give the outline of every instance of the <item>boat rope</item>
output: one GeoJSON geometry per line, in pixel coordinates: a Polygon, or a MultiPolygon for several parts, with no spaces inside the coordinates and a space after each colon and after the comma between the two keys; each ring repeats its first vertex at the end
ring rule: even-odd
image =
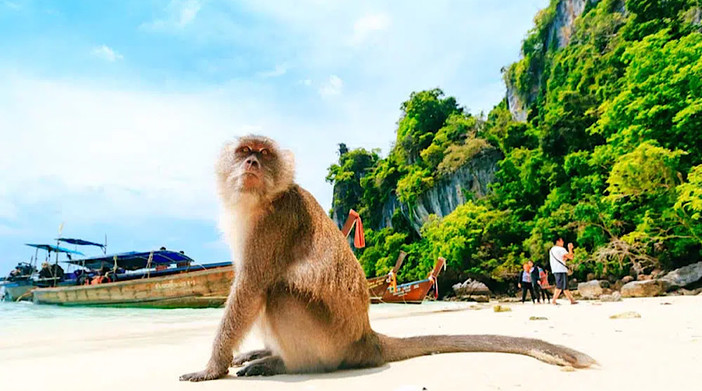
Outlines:
{"type": "Polygon", "coordinates": [[[37,288],[33,288],[19,296],[15,301],[15,302],[19,302],[21,299],[30,294],[32,294],[33,290],[37,288]]]}

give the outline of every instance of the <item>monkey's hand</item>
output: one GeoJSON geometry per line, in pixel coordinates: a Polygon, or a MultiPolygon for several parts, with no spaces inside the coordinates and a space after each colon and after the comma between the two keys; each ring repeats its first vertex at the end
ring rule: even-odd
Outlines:
{"type": "Polygon", "coordinates": [[[181,381],[188,381],[195,382],[211,380],[217,379],[223,377],[228,374],[228,368],[220,369],[212,369],[208,368],[208,369],[202,371],[185,374],[180,376],[179,379],[181,381]]]}

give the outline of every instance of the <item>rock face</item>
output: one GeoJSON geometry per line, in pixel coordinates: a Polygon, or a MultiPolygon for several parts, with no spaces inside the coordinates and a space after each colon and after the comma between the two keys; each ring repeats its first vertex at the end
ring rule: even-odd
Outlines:
{"type": "Polygon", "coordinates": [[[577,289],[581,297],[585,299],[596,299],[600,297],[604,292],[599,280],[594,280],[583,283],[579,283],[577,289]]]}
{"type": "Polygon", "coordinates": [[[487,286],[481,282],[469,279],[464,282],[456,284],[452,287],[454,292],[457,297],[465,297],[469,298],[475,296],[489,297],[491,294],[491,292],[487,286]]]}
{"type": "Polygon", "coordinates": [[[633,281],[626,284],[622,287],[621,292],[622,297],[652,297],[657,296],[665,292],[661,283],[655,280],[646,280],[644,281],[633,281]]]}
{"type": "MultiPolygon", "coordinates": [[[[550,48],[561,49],[568,45],[575,29],[575,21],[584,11],[588,4],[595,4],[600,0],[560,0],[556,7],[556,11],[548,31],[547,41],[543,43],[543,47],[550,48]]],[[[507,95],[508,107],[515,121],[524,122],[527,118],[528,107],[534,102],[540,88],[541,81],[539,77],[535,85],[531,86],[530,91],[517,91],[510,80],[506,80],[507,88],[507,95]]],[[[540,75],[543,70],[536,70],[540,75]]]]}
{"type": "MultiPolygon", "coordinates": [[[[379,225],[370,228],[380,229],[392,226],[392,217],[397,209],[408,220],[415,231],[420,235],[420,230],[431,214],[441,217],[448,215],[459,206],[470,200],[480,198],[488,194],[490,184],[494,182],[497,169],[497,164],[502,158],[501,152],[493,147],[482,151],[455,172],[435,182],[434,186],[418,197],[417,201],[413,205],[402,204],[393,193],[383,206],[379,225]]],[[[338,227],[342,227],[348,215],[349,207],[357,209],[357,205],[333,207],[332,218],[338,227]]]]}
{"type": "MultiPolygon", "coordinates": [[[[465,165],[452,174],[436,182],[434,186],[419,197],[413,205],[402,204],[393,195],[383,208],[381,226],[376,228],[392,227],[391,219],[397,208],[407,219],[416,232],[420,235],[420,230],[431,214],[441,217],[448,215],[459,206],[465,203],[469,200],[485,196],[489,190],[488,186],[495,181],[495,174],[497,170],[497,163],[502,157],[502,153],[495,149],[486,149],[479,153],[465,165]]],[[[336,221],[338,225],[343,222],[336,221]]]]}
{"type": "Polygon", "coordinates": [[[547,42],[550,43],[555,41],[556,47],[560,49],[568,45],[574,31],[575,25],[575,19],[583,13],[588,2],[589,3],[595,4],[600,0],[561,0],[556,7],[556,14],[551,26],[547,42]]]}
{"type": "Polygon", "coordinates": [[[702,261],[675,270],[658,279],[668,291],[679,287],[683,287],[696,282],[702,279],[702,261]]]}
{"type": "Polygon", "coordinates": [[[511,113],[514,120],[518,122],[526,122],[527,118],[527,114],[526,105],[523,101],[516,89],[511,83],[512,82],[507,82],[506,91],[508,107],[511,113]]]}

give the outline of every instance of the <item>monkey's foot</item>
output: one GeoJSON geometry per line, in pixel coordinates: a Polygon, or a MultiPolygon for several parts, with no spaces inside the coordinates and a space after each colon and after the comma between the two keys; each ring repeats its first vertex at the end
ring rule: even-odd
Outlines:
{"type": "Polygon", "coordinates": [[[232,366],[240,367],[244,364],[261,358],[268,357],[272,355],[272,351],[265,349],[260,350],[255,350],[248,352],[242,353],[235,356],[232,362],[232,366]]]}
{"type": "Polygon", "coordinates": [[[279,374],[283,374],[286,372],[284,363],[280,357],[276,356],[270,356],[253,361],[237,372],[237,377],[260,376],[270,376],[279,374]]]}
{"type": "Polygon", "coordinates": [[[202,371],[185,374],[180,376],[179,379],[181,381],[188,381],[195,382],[211,380],[217,379],[223,377],[228,374],[228,369],[224,369],[223,371],[215,371],[207,369],[202,371]]]}

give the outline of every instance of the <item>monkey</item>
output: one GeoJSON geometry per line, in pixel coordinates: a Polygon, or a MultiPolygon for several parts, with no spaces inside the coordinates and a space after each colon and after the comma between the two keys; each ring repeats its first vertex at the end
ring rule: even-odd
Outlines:
{"type": "Polygon", "coordinates": [[[455,352],[501,352],[528,355],[548,363],[585,369],[596,362],[590,356],[575,350],[536,339],[491,335],[439,335],[395,338],[372,331],[369,318],[369,295],[364,272],[341,232],[312,195],[294,182],[294,160],[291,152],[280,148],[276,142],[268,137],[249,135],[227,144],[223,147],[216,165],[216,181],[222,208],[220,227],[231,248],[235,276],[214,341],[210,358],[204,370],[179,376],[181,381],[202,381],[220,378],[228,374],[230,366],[243,367],[236,372],[237,377],[250,376],[323,372],[345,369],[377,367],[391,362],[429,354],[455,352]],[[260,332],[266,348],[233,356],[242,340],[254,326],[260,332]]]}

